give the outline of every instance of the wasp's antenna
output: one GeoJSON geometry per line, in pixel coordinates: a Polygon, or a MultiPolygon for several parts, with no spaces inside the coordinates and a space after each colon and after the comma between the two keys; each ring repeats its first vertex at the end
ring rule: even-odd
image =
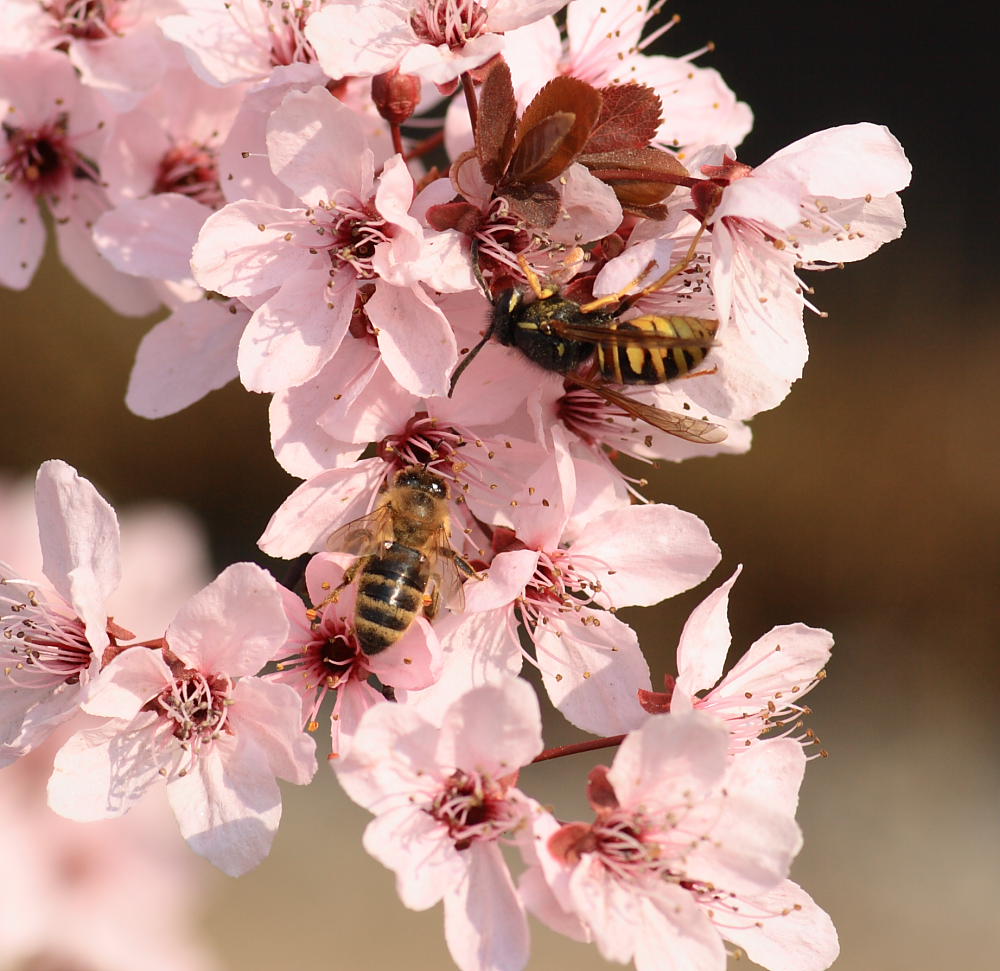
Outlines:
{"type": "MultiPolygon", "coordinates": [[[[452,397],[458,378],[483,347],[492,338],[495,328],[495,318],[490,324],[481,340],[468,354],[453,373],[449,387],[448,398],[452,397]]],[[[474,236],[471,243],[470,254],[473,273],[487,300],[493,305],[493,298],[484,278],[478,259],[479,249],[479,239],[474,236]]]]}
{"type": "Polygon", "coordinates": [[[490,291],[484,279],[478,257],[479,253],[479,238],[474,236],[471,242],[470,255],[473,273],[475,278],[488,301],[492,303],[493,299],[490,291]]]}
{"type": "Polygon", "coordinates": [[[480,342],[471,350],[465,358],[458,366],[453,373],[449,387],[448,398],[452,397],[457,381],[463,372],[483,347],[492,337],[496,326],[494,318],[491,322],[480,342]]]}

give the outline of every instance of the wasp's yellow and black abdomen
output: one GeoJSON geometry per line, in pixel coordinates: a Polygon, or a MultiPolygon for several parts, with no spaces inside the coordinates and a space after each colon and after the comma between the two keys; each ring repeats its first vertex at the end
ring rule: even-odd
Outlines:
{"type": "Polygon", "coordinates": [[[613,321],[611,325],[616,335],[615,340],[597,339],[596,361],[604,380],[619,384],[659,384],[688,373],[703,361],[713,341],[715,322],[695,317],[646,315],[627,321],[613,321]],[[688,346],[651,346],[627,339],[629,331],[655,334],[664,337],[689,342],[688,346]],[[692,342],[704,342],[704,347],[695,346],[692,342]]]}
{"type": "Polygon", "coordinates": [[[398,543],[387,543],[380,554],[370,558],[359,578],[355,615],[356,635],[364,654],[376,654],[395,643],[409,628],[423,604],[423,597],[429,581],[430,569],[428,561],[419,551],[398,543]]]}

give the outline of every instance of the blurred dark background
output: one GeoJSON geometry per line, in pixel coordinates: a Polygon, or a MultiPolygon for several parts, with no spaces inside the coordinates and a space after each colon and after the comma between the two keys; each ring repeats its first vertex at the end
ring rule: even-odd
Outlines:
{"type": "MultiPolygon", "coordinates": [[[[999,688],[1000,473],[996,426],[1000,296],[996,289],[996,195],[987,165],[997,89],[976,46],[983,28],[960,16],[901,14],[893,4],[768,4],[670,5],[685,18],[659,45],[676,56],[714,40],[718,49],[698,62],[716,68],[756,113],[756,128],[738,154],[752,165],[813,130],[860,121],[884,122],[900,140],[914,165],[913,185],[903,194],[909,227],[901,238],[859,265],[809,278],[829,319],[807,321],[812,353],[803,378],[780,409],[755,419],[751,453],[661,469],[650,494],[701,515],[724,551],[724,563],[706,586],[657,609],[631,613],[655,674],[672,669],[677,636],[689,610],[740,562],[746,567],[730,602],[735,654],[776,624],[801,621],[833,630],[837,641],[827,681],[811,695],[812,725],[831,754],[808,772],[799,813],[807,843],[792,873],[832,915],[841,932],[843,971],[921,971],[940,968],[993,969],[1000,951],[1000,769],[992,733],[999,688]]],[[[45,458],[62,457],[92,479],[115,505],[162,496],[189,504],[206,520],[219,563],[255,556],[254,540],[294,483],[277,468],[268,446],[265,400],[229,386],[182,414],[153,423],[128,414],[122,401],[135,348],[151,321],[118,320],[67,276],[51,252],[30,291],[1,293],[8,424],[3,465],[9,473],[31,473],[45,458]]],[[[414,971],[448,968],[439,912],[412,915],[396,902],[390,874],[365,856],[357,840],[366,817],[342,798],[323,772],[308,791],[288,791],[285,821],[272,858],[248,878],[223,883],[206,925],[230,966],[255,971],[306,965],[337,969],[408,967],[414,971]]],[[[589,763],[583,758],[556,773],[528,769],[523,783],[569,818],[583,809],[563,794],[583,779],[589,763]]],[[[532,968],[605,968],[594,951],[539,932],[532,968]]],[[[555,722],[552,744],[574,736],[555,722]]]]}

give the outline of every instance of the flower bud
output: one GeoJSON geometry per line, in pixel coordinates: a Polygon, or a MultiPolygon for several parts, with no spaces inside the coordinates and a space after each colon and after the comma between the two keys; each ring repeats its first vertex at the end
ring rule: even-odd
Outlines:
{"type": "Polygon", "coordinates": [[[392,70],[373,77],[371,88],[373,100],[381,116],[392,124],[400,125],[412,116],[420,100],[421,83],[418,76],[410,74],[401,74],[397,67],[392,70]]]}

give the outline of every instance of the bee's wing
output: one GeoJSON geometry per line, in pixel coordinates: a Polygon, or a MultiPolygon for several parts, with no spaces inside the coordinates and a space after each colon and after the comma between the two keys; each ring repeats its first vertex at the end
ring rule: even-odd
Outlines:
{"type": "Polygon", "coordinates": [[[665,411],[646,404],[612,389],[601,383],[572,375],[572,381],[592,391],[631,416],[644,421],[663,431],[696,444],[719,444],[729,436],[727,430],[720,425],[678,413],[665,411]]]}
{"type": "Polygon", "coordinates": [[[718,321],[704,318],[647,315],[630,321],[617,322],[612,326],[598,324],[582,325],[554,319],[550,323],[551,328],[564,338],[622,346],[637,346],[645,348],[678,348],[707,349],[716,345],[713,336],[718,327],[718,321]],[[670,334],[651,326],[646,328],[639,322],[647,319],[658,320],[662,329],[664,320],[676,334],[670,334]]]}
{"type": "Polygon", "coordinates": [[[434,544],[429,554],[431,565],[431,575],[439,590],[441,603],[453,610],[460,612],[464,609],[463,581],[470,576],[483,579],[466,560],[457,553],[450,544],[447,531],[443,528],[436,535],[434,544]]]}
{"type": "Polygon", "coordinates": [[[392,538],[392,524],[391,511],[388,503],[383,503],[372,512],[342,526],[329,535],[324,548],[329,552],[342,552],[360,556],[366,555],[374,550],[382,543],[392,538]]]}

